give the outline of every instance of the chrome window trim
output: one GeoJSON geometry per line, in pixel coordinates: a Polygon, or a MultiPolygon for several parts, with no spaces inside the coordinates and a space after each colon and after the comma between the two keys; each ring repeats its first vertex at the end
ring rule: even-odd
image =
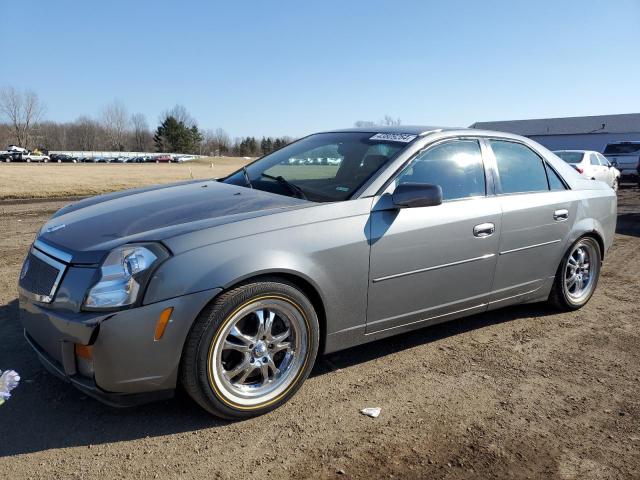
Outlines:
{"type": "Polygon", "coordinates": [[[30,250],[30,254],[58,270],[58,273],[54,282],[48,295],[42,295],[31,292],[19,286],[20,292],[26,297],[41,303],[51,303],[54,297],[61,280],[66,270],[66,265],[56,260],[33,247],[30,250]]]}

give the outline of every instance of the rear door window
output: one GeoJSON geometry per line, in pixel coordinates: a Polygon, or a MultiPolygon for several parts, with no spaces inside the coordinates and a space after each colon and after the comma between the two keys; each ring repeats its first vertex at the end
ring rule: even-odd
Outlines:
{"type": "Polygon", "coordinates": [[[600,163],[596,154],[593,153],[589,155],[590,159],[590,164],[595,166],[599,166],[600,164],[600,163]]]}
{"type": "Polygon", "coordinates": [[[549,190],[544,163],[541,157],[536,154],[533,150],[522,144],[508,141],[498,140],[490,140],[489,142],[494,153],[496,160],[502,193],[507,194],[545,191],[549,190]]]}

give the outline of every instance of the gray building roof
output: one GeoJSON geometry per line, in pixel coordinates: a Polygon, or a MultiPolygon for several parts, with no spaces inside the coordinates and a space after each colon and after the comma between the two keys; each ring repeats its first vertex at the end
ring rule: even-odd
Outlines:
{"type": "Polygon", "coordinates": [[[476,122],[469,127],[473,128],[507,132],[525,136],[581,134],[592,133],[623,133],[640,132],[640,113],[632,113],[630,114],[604,115],[594,116],[539,119],[484,122],[476,122]]]}

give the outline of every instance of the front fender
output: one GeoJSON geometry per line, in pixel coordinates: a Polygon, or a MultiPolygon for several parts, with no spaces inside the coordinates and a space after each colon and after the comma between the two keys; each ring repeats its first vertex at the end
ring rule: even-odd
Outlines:
{"type": "MultiPolygon", "coordinates": [[[[301,278],[313,287],[319,295],[325,310],[327,333],[363,326],[366,320],[367,294],[369,271],[369,243],[368,239],[370,199],[341,205],[325,205],[323,209],[340,208],[354,214],[337,218],[324,218],[319,221],[220,241],[177,253],[159,267],[150,283],[144,299],[145,304],[162,301],[169,298],[215,288],[228,288],[248,278],[266,274],[284,273],[301,278]]],[[[311,212],[298,212],[297,215],[311,215],[311,212]]],[[[189,244],[188,239],[180,244],[189,244]]],[[[228,225],[220,228],[232,228],[228,225]]]]}
{"type": "Polygon", "coordinates": [[[213,288],[221,288],[226,289],[249,278],[267,274],[283,273],[301,277],[320,291],[319,283],[324,283],[328,281],[326,274],[321,267],[308,258],[280,249],[250,250],[242,251],[252,247],[240,245],[237,240],[233,242],[211,245],[186,252],[173,257],[161,265],[150,284],[145,296],[144,304],[153,303],[167,299],[213,288]]]}

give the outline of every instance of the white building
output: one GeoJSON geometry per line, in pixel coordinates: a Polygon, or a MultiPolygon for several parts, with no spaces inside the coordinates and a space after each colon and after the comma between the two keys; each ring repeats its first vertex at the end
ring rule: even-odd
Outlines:
{"type": "Polygon", "coordinates": [[[474,128],[507,132],[517,134],[531,138],[551,150],[574,149],[594,150],[602,153],[608,142],[627,141],[640,141],[640,113],[627,114],[541,119],[484,122],[476,122],[469,127],[474,128]]]}

